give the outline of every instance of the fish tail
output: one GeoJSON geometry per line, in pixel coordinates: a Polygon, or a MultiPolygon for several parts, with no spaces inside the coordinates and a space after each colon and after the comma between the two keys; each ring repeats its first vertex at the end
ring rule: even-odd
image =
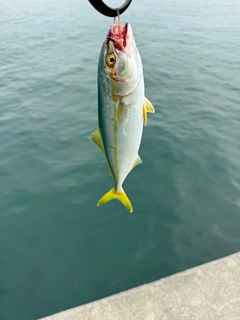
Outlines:
{"type": "Polygon", "coordinates": [[[133,210],[132,205],[129,199],[123,189],[119,192],[116,191],[115,188],[114,188],[109,191],[98,201],[97,206],[100,206],[106,203],[111,200],[115,199],[119,200],[131,213],[133,210]]]}

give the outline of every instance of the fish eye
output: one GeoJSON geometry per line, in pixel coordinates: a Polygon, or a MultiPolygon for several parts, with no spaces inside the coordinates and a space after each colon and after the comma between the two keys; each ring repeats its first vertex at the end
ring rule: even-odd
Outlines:
{"type": "Polygon", "coordinates": [[[115,55],[112,53],[108,55],[106,60],[107,64],[109,67],[113,67],[115,65],[116,59],[115,55]]]}

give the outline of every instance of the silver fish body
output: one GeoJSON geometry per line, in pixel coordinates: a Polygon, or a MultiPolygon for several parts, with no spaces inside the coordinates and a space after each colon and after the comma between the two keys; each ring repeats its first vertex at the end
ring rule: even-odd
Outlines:
{"type": "Polygon", "coordinates": [[[122,187],[123,182],[133,167],[142,162],[138,154],[139,149],[142,137],[143,125],[147,121],[146,112],[154,112],[154,109],[150,102],[144,97],[144,82],[141,58],[136,47],[132,31],[130,24],[126,24],[125,27],[118,25],[112,25],[107,38],[103,45],[99,58],[98,71],[98,111],[99,127],[92,133],[91,138],[100,148],[103,152],[106,158],[110,173],[114,180],[115,184],[114,188],[107,193],[99,200],[98,205],[102,205],[112,199],[119,199],[132,213],[132,206],[127,196],[122,187]]]}

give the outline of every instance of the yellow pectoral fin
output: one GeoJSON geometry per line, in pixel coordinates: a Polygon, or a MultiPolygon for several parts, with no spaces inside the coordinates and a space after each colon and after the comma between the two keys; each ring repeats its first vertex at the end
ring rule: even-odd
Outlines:
{"type": "Polygon", "coordinates": [[[151,113],[155,113],[155,110],[151,102],[145,97],[144,104],[146,108],[146,111],[151,113]]]}
{"type": "Polygon", "coordinates": [[[144,124],[146,127],[147,121],[147,112],[145,107],[143,104],[143,118],[144,124]]]}
{"type": "Polygon", "coordinates": [[[116,199],[120,201],[131,213],[133,210],[131,203],[125,192],[122,190],[123,191],[119,193],[115,191],[114,187],[113,189],[112,189],[108,192],[98,201],[97,206],[100,206],[106,203],[111,200],[116,199]]]}
{"type": "Polygon", "coordinates": [[[99,128],[98,126],[92,133],[90,137],[91,140],[100,148],[104,155],[108,166],[109,171],[113,179],[114,179],[114,177],[108,161],[105,151],[101,135],[99,128]]]}
{"type": "Polygon", "coordinates": [[[155,109],[154,108],[150,101],[145,97],[144,99],[143,108],[143,119],[145,127],[147,123],[147,112],[154,113],[155,113],[155,109]]]}

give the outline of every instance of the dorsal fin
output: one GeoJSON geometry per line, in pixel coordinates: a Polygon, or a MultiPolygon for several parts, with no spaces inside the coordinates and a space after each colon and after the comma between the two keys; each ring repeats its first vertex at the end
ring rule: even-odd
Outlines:
{"type": "Polygon", "coordinates": [[[91,140],[100,148],[104,155],[106,159],[106,163],[107,161],[109,171],[113,179],[114,179],[114,177],[112,171],[110,167],[109,162],[106,155],[102,139],[101,134],[98,126],[92,133],[90,136],[90,140],[91,140]]]}
{"type": "Polygon", "coordinates": [[[92,133],[90,137],[90,138],[101,150],[105,155],[105,152],[102,139],[101,134],[98,126],[92,133]]]}

